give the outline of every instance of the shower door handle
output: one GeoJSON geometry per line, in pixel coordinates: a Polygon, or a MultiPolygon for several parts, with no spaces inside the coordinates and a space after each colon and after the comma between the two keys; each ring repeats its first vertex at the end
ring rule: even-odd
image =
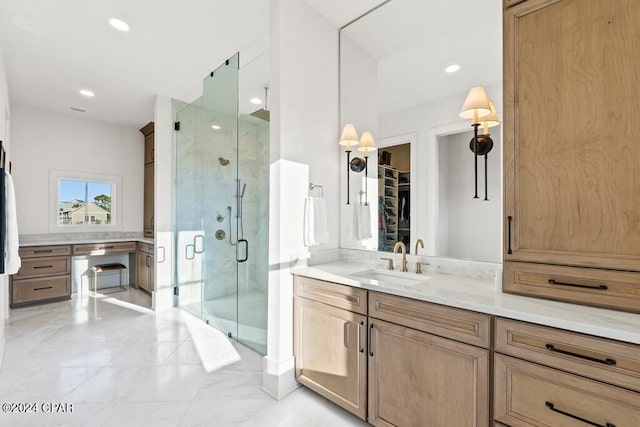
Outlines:
{"type": "Polygon", "coordinates": [[[246,262],[248,259],[249,254],[248,253],[248,241],[245,239],[238,239],[237,241],[236,252],[236,256],[237,262],[246,262]],[[244,245],[244,258],[241,259],[238,254],[239,252],[240,244],[243,243],[244,245]]]}
{"type": "Polygon", "coordinates": [[[204,252],[205,248],[205,236],[201,234],[199,234],[194,236],[193,242],[194,252],[196,254],[201,254],[204,252]],[[198,246],[199,238],[201,243],[200,246],[199,244],[198,246]]]}
{"type": "Polygon", "coordinates": [[[185,258],[188,260],[193,260],[195,257],[195,248],[193,244],[187,244],[185,247],[185,258]],[[191,251],[189,251],[189,248],[191,248],[191,251]],[[191,257],[190,255],[191,252],[191,257]]]}

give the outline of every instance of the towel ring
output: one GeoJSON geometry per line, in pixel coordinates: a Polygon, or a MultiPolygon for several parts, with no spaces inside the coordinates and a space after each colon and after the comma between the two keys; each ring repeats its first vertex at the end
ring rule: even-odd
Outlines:
{"type": "Polygon", "coordinates": [[[321,192],[321,197],[324,198],[324,190],[322,185],[318,185],[311,183],[309,185],[309,191],[311,191],[317,188],[320,188],[321,192]]]}

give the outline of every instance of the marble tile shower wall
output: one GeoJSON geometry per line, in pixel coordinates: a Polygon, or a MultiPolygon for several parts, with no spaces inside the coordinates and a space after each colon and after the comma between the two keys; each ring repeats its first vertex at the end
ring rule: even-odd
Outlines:
{"type": "Polygon", "coordinates": [[[268,268],[268,255],[269,189],[269,123],[265,121],[241,114],[239,122],[239,148],[240,166],[239,177],[242,183],[247,184],[243,200],[243,220],[244,236],[249,242],[249,261],[238,265],[239,292],[267,292],[268,268]]]}
{"type": "MultiPolygon", "coordinates": [[[[178,148],[176,194],[178,241],[178,255],[183,256],[185,243],[192,242],[194,236],[201,234],[205,236],[205,253],[196,255],[193,261],[181,262],[178,271],[178,280],[181,286],[191,283],[196,287],[204,280],[204,299],[212,298],[216,295],[223,295],[235,291],[235,248],[229,244],[229,220],[234,226],[237,158],[236,147],[236,117],[222,116],[208,109],[191,105],[189,113],[180,115],[181,133],[178,148]],[[214,235],[219,228],[227,234],[225,240],[217,240],[214,235]],[[227,206],[232,206],[233,212],[230,219],[227,206]],[[225,216],[221,223],[215,219],[218,215],[225,216]],[[230,161],[226,166],[221,163],[220,158],[230,161]],[[212,129],[212,123],[218,124],[220,129],[212,129]]],[[[195,297],[200,293],[198,288],[195,297]]]]}

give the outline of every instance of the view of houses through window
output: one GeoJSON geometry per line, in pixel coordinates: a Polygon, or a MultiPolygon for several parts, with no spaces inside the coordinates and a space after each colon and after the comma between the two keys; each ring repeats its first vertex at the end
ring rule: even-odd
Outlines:
{"type": "Polygon", "coordinates": [[[106,225],[111,224],[112,218],[112,184],[108,182],[95,182],[65,179],[60,179],[58,193],[59,225],[106,225]]]}

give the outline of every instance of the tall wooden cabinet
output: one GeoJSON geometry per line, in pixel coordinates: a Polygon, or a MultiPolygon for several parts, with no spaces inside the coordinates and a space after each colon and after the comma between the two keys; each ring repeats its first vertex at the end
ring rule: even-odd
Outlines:
{"type": "Polygon", "coordinates": [[[504,291],[640,312],[640,273],[615,273],[610,270],[639,272],[640,268],[640,130],[637,117],[640,107],[640,36],[640,2],[636,0],[505,0],[504,20],[504,142],[505,198],[504,291]]]}
{"type": "Polygon", "coordinates": [[[143,215],[143,232],[145,237],[154,238],[154,222],[154,147],[155,143],[154,134],[154,123],[150,122],[139,130],[144,136],[144,192],[143,215]]]}

